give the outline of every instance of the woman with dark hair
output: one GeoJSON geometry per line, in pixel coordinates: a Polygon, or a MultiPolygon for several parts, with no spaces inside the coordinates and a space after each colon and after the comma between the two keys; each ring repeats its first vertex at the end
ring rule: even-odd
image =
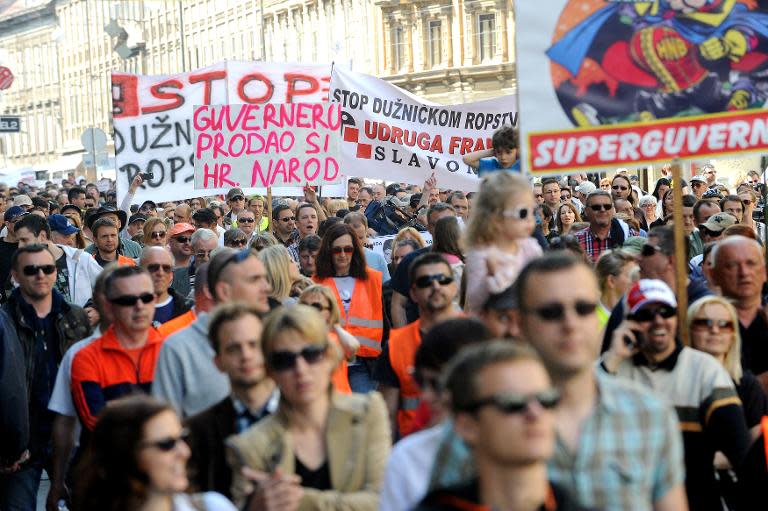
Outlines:
{"type": "Polygon", "coordinates": [[[189,484],[185,468],[191,451],[184,440],[185,432],[177,415],[170,405],[164,404],[144,395],[135,395],[111,402],[100,415],[83,458],[78,466],[76,477],[77,482],[73,508],[82,511],[133,511],[137,510],[188,511],[203,509],[210,511],[235,511],[234,506],[222,495],[212,492],[190,496],[184,493],[189,484]]]}
{"type": "Polygon", "coordinates": [[[316,283],[329,287],[333,292],[342,314],[341,325],[360,342],[356,361],[350,365],[349,378],[352,390],[356,392],[366,392],[372,390],[375,386],[371,376],[375,360],[381,352],[381,344],[383,337],[383,310],[382,273],[367,266],[364,252],[358,236],[348,224],[339,223],[330,227],[323,237],[321,246],[316,259],[316,273],[313,279],[316,283]]]}
{"type": "Polygon", "coordinates": [[[463,290],[462,285],[465,259],[462,247],[462,236],[457,217],[453,216],[447,216],[439,219],[435,225],[433,238],[433,242],[431,251],[442,255],[449,264],[451,268],[455,282],[460,283],[454,301],[458,306],[463,290]]]}
{"type": "Polygon", "coordinates": [[[583,221],[576,207],[572,202],[568,201],[560,205],[557,210],[554,221],[557,230],[555,234],[561,237],[569,234],[574,223],[579,223],[583,221]]]}
{"type": "Polygon", "coordinates": [[[651,195],[655,197],[657,201],[657,218],[663,218],[663,199],[665,194],[671,187],[671,181],[667,178],[663,177],[656,181],[655,187],[651,195]]]}

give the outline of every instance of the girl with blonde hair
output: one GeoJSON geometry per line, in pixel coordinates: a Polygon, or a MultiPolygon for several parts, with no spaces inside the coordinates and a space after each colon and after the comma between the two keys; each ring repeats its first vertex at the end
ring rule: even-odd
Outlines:
{"type": "Polygon", "coordinates": [[[290,300],[292,287],[295,282],[303,278],[296,264],[291,257],[286,247],[278,244],[273,246],[267,247],[260,251],[257,255],[258,259],[264,264],[266,271],[266,277],[271,286],[270,298],[271,297],[283,304],[288,303],[293,303],[295,300],[290,300]]]}

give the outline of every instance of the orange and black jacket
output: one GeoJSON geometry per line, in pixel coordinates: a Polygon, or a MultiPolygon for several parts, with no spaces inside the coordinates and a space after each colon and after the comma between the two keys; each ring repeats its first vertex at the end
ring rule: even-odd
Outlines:
{"type": "Polygon", "coordinates": [[[146,344],[139,351],[135,358],[119,343],[113,327],[109,327],[105,334],[79,351],[73,359],[71,375],[71,388],[74,403],[81,421],[87,429],[92,430],[95,425],[97,416],[107,402],[136,392],[149,393],[153,379],[155,368],[164,337],[153,328],[149,332],[146,344]]]}

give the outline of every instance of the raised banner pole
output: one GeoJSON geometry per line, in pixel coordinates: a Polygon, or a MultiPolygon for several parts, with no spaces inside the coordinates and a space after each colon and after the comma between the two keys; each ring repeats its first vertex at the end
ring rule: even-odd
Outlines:
{"type": "Polygon", "coordinates": [[[274,222],[272,216],[272,187],[267,187],[266,209],[267,211],[269,222],[269,233],[274,234],[274,222]]]}
{"type": "Polygon", "coordinates": [[[685,242],[685,235],[683,223],[682,204],[683,191],[681,186],[682,180],[682,174],[680,161],[675,159],[672,165],[673,191],[673,221],[675,248],[675,271],[676,287],[675,291],[678,307],[678,334],[683,346],[689,346],[689,338],[687,326],[687,318],[688,298],[687,294],[688,276],[688,263],[686,259],[685,242]]]}

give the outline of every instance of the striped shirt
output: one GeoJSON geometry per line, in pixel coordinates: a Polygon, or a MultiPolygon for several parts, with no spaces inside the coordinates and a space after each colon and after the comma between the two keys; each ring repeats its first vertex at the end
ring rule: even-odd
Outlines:
{"type": "Polygon", "coordinates": [[[674,413],[668,406],[645,390],[631,383],[625,382],[598,370],[596,376],[598,391],[597,403],[591,416],[582,424],[576,452],[571,452],[558,437],[555,452],[548,465],[549,480],[564,487],[576,497],[580,505],[596,509],[638,511],[652,510],[654,502],[665,496],[670,490],[684,481],[683,452],[678,423],[674,413]]]}

